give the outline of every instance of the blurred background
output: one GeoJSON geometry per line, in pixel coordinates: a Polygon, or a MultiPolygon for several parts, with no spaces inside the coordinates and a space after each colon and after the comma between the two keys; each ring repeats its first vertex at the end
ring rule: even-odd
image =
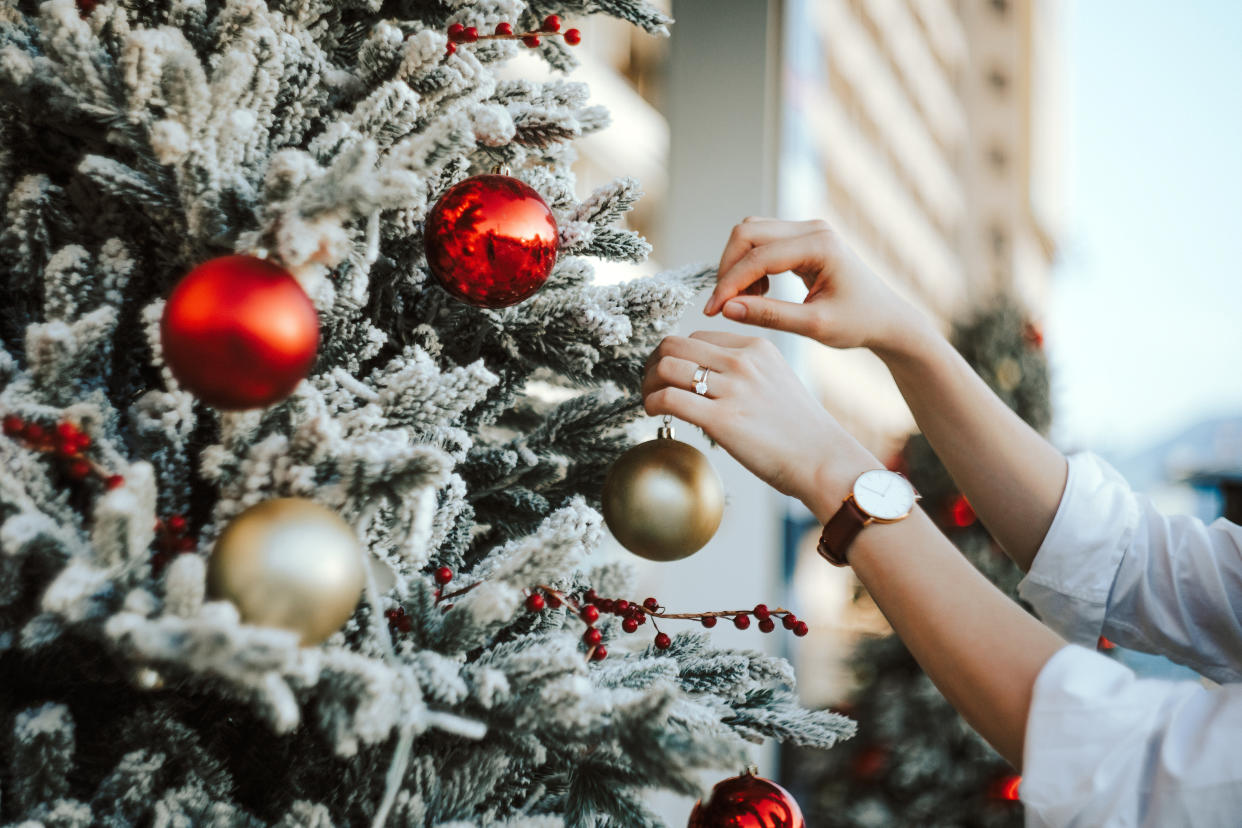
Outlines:
{"type": "MultiPolygon", "coordinates": [[[[1016,303],[1050,366],[1054,441],[1064,449],[1100,452],[1163,508],[1212,519],[1227,509],[1242,513],[1242,385],[1234,368],[1242,355],[1242,232],[1242,49],[1242,4],[1224,0],[1164,4],[1101,0],[676,0],[663,4],[678,21],[664,40],[599,20],[585,26],[580,78],[614,114],[611,128],[580,142],[579,183],[584,193],[620,174],[639,178],[647,195],[630,221],[656,246],[646,271],[717,260],[732,225],[748,215],[830,219],[878,272],[950,330],[1001,295],[1016,303]]],[[[678,435],[704,449],[724,477],[730,499],[722,529],[706,549],[684,562],[643,566],[640,590],[679,610],[741,609],[762,601],[791,607],[813,627],[806,639],[716,628],[717,642],[786,654],[794,660],[804,701],[825,706],[844,698],[855,680],[846,660],[858,641],[887,631],[849,573],[823,565],[813,551],[819,528],[799,505],[768,490],[687,426],[678,435]]],[[[865,352],[836,352],[779,336],[778,343],[829,408],[881,458],[895,455],[914,426],[882,365],[865,352]]],[[[1120,654],[1146,673],[1177,674],[1167,662],[1120,654]]],[[[672,825],[683,823],[690,803],[671,799],[658,804],[672,825]]],[[[733,325],[691,312],[681,332],[733,325]]],[[[776,278],[775,290],[794,300],[805,294],[796,278],[776,278]]],[[[781,776],[777,755],[761,751],[755,755],[765,775],[781,776]]],[[[629,279],[636,271],[618,268],[600,278],[629,279]]],[[[657,422],[639,428],[635,439],[653,436],[657,422]]],[[[538,72],[533,62],[514,71],[538,72]]]]}

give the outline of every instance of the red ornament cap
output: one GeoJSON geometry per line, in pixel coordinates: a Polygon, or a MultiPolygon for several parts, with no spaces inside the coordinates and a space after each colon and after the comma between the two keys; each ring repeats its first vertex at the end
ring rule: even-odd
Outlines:
{"type": "Polygon", "coordinates": [[[287,397],[310,370],[319,344],[318,318],[311,300],[294,277],[272,262],[247,255],[232,255],[209,260],[196,267],[174,288],[165,305],[160,328],[164,360],[179,383],[209,405],[225,411],[267,407],[287,397]]]}
{"type": "Polygon", "coordinates": [[[696,802],[689,819],[688,828],[805,828],[806,823],[797,802],[788,791],[771,781],[749,773],[722,781],[714,786],[707,799],[696,802]]]}
{"type": "Polygon", "coordinates": [[[424,246],[429,268],[443,288],[457,298],[478,307],[498,308],[512,305],[531,297],[547,280],[557,259],[558,231],[553,213],[537,191],[517,179],[502,175],[489,174],[471,177],[451,187],[433,206],[424,227],[424,246]]]}

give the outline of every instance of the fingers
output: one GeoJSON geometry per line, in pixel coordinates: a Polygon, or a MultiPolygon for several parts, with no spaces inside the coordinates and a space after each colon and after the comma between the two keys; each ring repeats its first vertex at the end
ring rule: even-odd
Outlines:
{"type": "MultiPolygon", "coordinates": [[[[692,361],[670,356],[663,356],[649,366],[642,383],[642,394],[647,394],[666,386],[694,390],[695,380],[700,364],[692,361]]],[[[703,379],[707,386],[706,396],[712,399],[717,399],[726,394],[730,383],[728,376],[718,371],[709,369],[708,373],[703,379]]]]}
{"type": "MultiPolygon", "coordinates": [[[[713,315],[728,301],[765,276],[791,270],[801,275],[808,284],[827,266],[826,230],[812,233],[780,238],[753,246],[729,267],[718,272],[716,286],[704,309],[704,314],[713,315]]],[[[755,226],[765,226],[767,222],[755,222],[755,226]]]]}
{"type": "Polygon", "coordinates": [[[663,357],[673,357],[682,359],[718,372],[727,372],[732,368],[734,357],[726,351],[727,346],[715,343],[700,337],[669,336],[664,338],[648,360],[648,370],[663,357]]]}
{"type": "Polygon", "coordinates": [[[785,331],[818,339],[826,324],[824,317],[825,309],[806,304],[791,302],[756,296],[736,296],[726,301],[721,312],[729,320],[785,331]]]}
{"type": "Polygon", "coordinates": [[[644,396],[644,408],[647,414],[652,416],[669,415],[703,428],[708,435],[714,439],[715,422],[712,415],[714,408],[718,403],[705,397],[680,388],[665,386],[644,396]]]}
{"type": "Polygon", "coordinates": [[[796,237],[827,228],[827,224],[819,221],[788,221],[759,217],[749,217],[734,227],[723,251],[717,271],[718,275],[727,272],[745,255],[753,248],[782,239],[796,237]]]}

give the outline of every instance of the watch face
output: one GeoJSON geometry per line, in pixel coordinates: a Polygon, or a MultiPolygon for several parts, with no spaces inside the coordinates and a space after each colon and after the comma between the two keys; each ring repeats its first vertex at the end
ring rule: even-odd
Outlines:
{"type": "Polygon", "coordinates": [[[856,481],[853,488],[855,502],[866,513],[879,520],[895,520],[906,516],[912,510],[916,500],[915,490],[908,480],[901,475],[887,470],[874,470],[863,473],[856,481]]]}

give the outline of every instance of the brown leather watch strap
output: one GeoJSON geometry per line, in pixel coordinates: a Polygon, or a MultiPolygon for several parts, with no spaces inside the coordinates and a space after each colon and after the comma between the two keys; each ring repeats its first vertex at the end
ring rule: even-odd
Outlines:
{"type": "Polygon", "coordinates": [[[848,565],[847,552],[849,546],[861,530],[872,520],[856,503],[852,493],[845,500],[840,508],[824,527],[817,548],[820,555],[835,566],[843,567],[848,565]]]}

